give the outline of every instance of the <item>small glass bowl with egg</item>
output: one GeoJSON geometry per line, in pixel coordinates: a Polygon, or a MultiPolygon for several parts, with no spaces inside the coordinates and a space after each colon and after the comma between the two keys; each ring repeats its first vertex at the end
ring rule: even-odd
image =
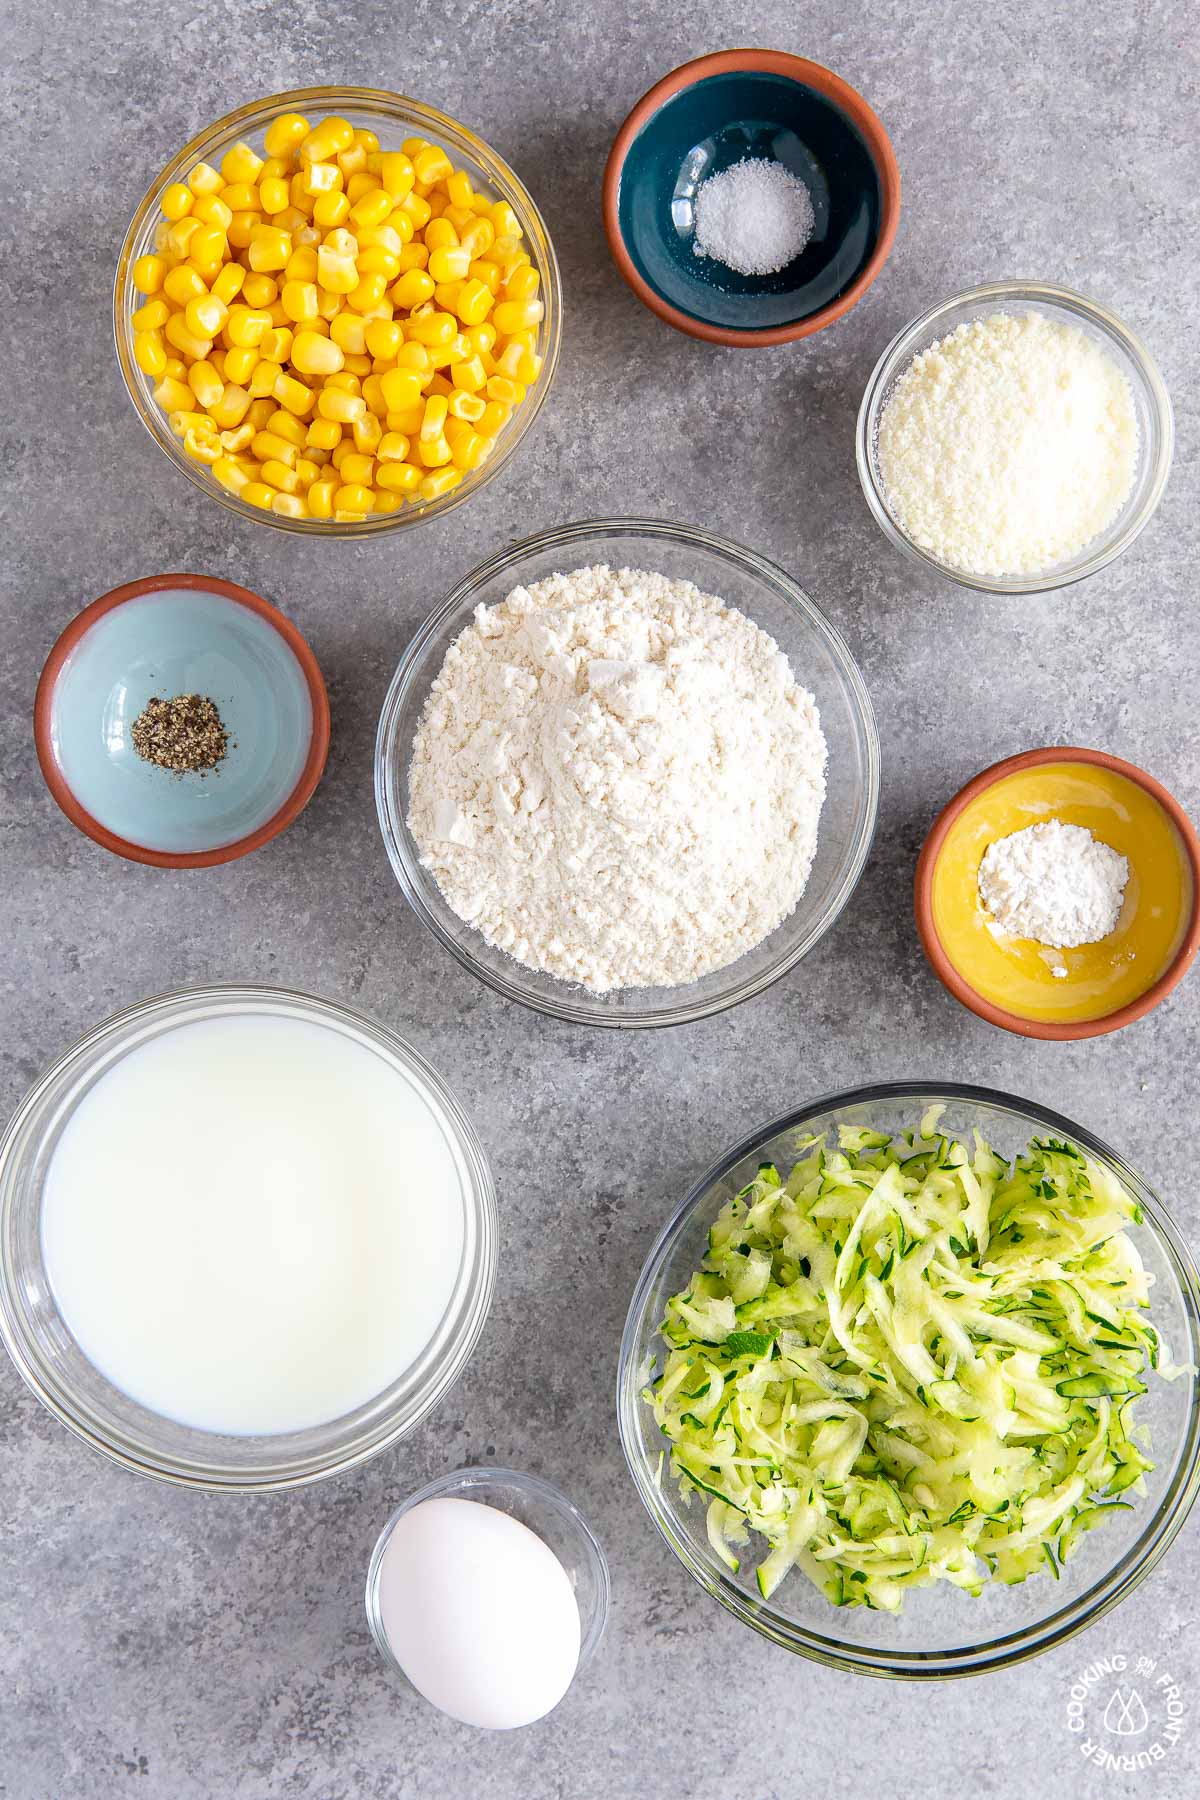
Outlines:
{"type": "Polygon", "coordinates": [[[366,1585],[366,1610],[372,1636],[385,1663],[400,1680],[450,1716],[480,1728],[509,1729],[536,1721],[555,1706],[595,1655],[605,1629],[611,1585],[604,1551],[581,1513],[555,1486],[537,1477],[499,1467],[471,1467],[441,1476],[408,1497],[392,1514],[373,1549],[366,1585]]]}
{"type": "Polygon", "coordinates": [[[859,479],[870,512],[886,537],[912,561],[967,588],[996,595],[1050,592],[1096,573],[1124,552],[1150,521],[1164,492],[1171,466],[1174,440],[1173,412],[1168,391],[1149,351],[1133,331],[1111,310],[1072,290],[1049,284],[1012,280],[981,285],[934,305],[900,331],[884,349],[867,383],[857,419],[856,454],[859,479]],[[1067,559],[1026,574],[974,574],[941,560],[915,541],[894,513],[880,463],[879,440],[881,424],[900,379],[920,355],[967,323],[979,322],[997,314],[1019,317],[1034,315],[1080,332],[1110,358],[1128,383],[1137,425],[1137,461],[1128,491],[1115,514],[1101,530],[1067,559]]]}

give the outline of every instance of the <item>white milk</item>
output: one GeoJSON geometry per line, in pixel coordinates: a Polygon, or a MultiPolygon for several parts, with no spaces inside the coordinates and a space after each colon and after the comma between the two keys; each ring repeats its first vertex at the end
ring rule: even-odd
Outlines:
{"type": "Polygon", "coordinates": [[[462,1258],[464,1205],[460,1179],[435,1098],[380,1057],[331,1028],[299,1020],[246,1014],[186,1023],[132,1050],[101,1077],[80,1104],[53,1152],[45,1184],[41,1233],[47,1272],[61,1313],[83,1352],[106,1377],[139,1403],[194,1428],[240,1434],[289,1432],[332,1420],[368,1401],[402,1374],[433,1336],[449,1300],[462,1258]]]}

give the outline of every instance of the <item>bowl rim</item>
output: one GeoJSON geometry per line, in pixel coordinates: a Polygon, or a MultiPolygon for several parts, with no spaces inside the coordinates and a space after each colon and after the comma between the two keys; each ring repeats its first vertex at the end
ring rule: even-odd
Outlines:
{"type": "Polygon", "coordinates": [[[643,1382],[633,1361],[646,1303],[672,1245],[703,1197],[739,1162],[778,1135],[795,1130],[817,1116],[888,1100],[963,1101],[1003,1110],[1068,1138],[1109,1164],[1137,1194],[1157,1238],[1165,1245],[1190,1312],[1194,1338],[1200,1329],[1200,1272],[1167,1206],[1120,1154],[1091,1132],[1037,1102],[970,1084],[916,1080],[871,1083],[821,1096],[751,1132],[716,1159],[690,1187],[656,1237],[644,1261],[628,1309],[618,1358],[616,1401],[618,1432],[629,1476],[648,1514],[689,1575],[738,1619],[783,1648],[841,1671],[888,1679],[947,1680],[1015,1666],[1064,1643],[1108,1613],[1156,1567],[1173,1542],[1200,1493],[1200,1408],[1193,1405],[1176,1480],[1133,1549],[1092,1586],[1098,1598],[1085,1610],[1074,1602],[1057,1630],[1031,1641],[1029,1628],[1005,1634],[982,1657],[978,1645],[950,1652],[862,1650],[781,1619],[767,1602],[752,1600],[714,1561],[706,1563],[678,1542],[658,1483],[640,1467],[636,1451],[636,1420],[643,1382]]]}
{"type": "Polygon", "coordinates": [[[1003,595],[1033,595],[1053,592],[1092,576],[1125,552],[1155,515],[1170,476],[1174,449],[1174,414],[1169,392],[1149,348],[1115,312],[1075,289],[1035,280],[1014,279],[986,283],[957,293],[927,309],[893,335],[876,362],[865,387],[855,426],[856,463],[861,487],[870,512],[885,536],[911,561],[972,592],[1003,595]],[[1020,577],[991,577],[970,575],[936,559],[912,541],[892,517],[876,474],[872,450],[886,396],[902,362],[916,354],[938,320],[962,306],[975,307],[1008,300],[1054,308],[1084,319],[1120,345],[1143,383],[1147,404],[1158,426],[1158,441],[1151,478],[1140,506],[1106,548],[1089,555],[1085,551],[1055,571],[1020,577]]]}
{"type": "MultiPolygon", "coordinates": [[[[386,1423],[342,1452],[330,1450],[299,1464],[281,1448],[280,1458],[251,1470],[132,1446],[81,1413],[69,1388],[61,1394],[48,1390],[26,1350],[25,1333],[15,1322],[9,1293],[13,1274],[7,1229],[0,1236],[0,1341],[20,1378],[42,1407],[76,1438],[125,1471],[175,1486],[203,1492],[244,1495],[290,1491],[342,1475],[394,1447],[439,1406],[466,1370],[478,1346],[494,1297],[498,1256],[499,1222],[494,1176],[481,1137],[451,1086],[429,1060],[397,1031],[356,1008],[296,989],[253,983],[199,983],[148,996],[107,1017],[77,1037],[39,1073],[0,1134],[0,1224],[6,1223],[8,1206],[7,1164],[19,1139],[58,1078],[95,1046],[119,1037],[140,1022],[183,1013],[196,1003],[233,1001],[319,1015],[324,1022],[349,1027],[385,1049],[427,1085],[442,1113],[471,1179],[467,1202],[474,1214],[477,1243],[468,1308],[445,1361],[406,1415],[386,1423]]],[[[185,1426],[199,1441],[219,1441],[221,1435],[185,1426]]],[[[300,1433],[264,1434],[284,1448],[300,1433]]]]}
{"type": "Polygon", "coordinates": [[[900,215],[900,172],[892,143],[880,119],[861,93],[824,64],[786,52],[742,47],[706,54],[677,67],[652,86],[633,107],[618,132],[606,162],[602,185],[602,215],[609,248],[621,276],[644,305],[666,323],[688,335],[709,343],[745,348],[766,347],[801,340],[836,322],[852,309],[877,278],[893,247],[900,215]],[[799,321],[755,330],[718,326],[696,318],[669,303],[644,278],[633,263],[620,229],[619,196],[624,165],[631,145],[652,116],[677,93],[709,77],[740,71],[776,74],[813,89],[832,102],[850,119],[864,141],[880,183],[880,226],[872,253],[849,287],[833,301],[799,321]]]}
{"type": "Polygon", "coordinates": [[[917,932],[924,952],[935,974],[953,998],[985,1021],[1017,1035],[1048,1041],[1078,1041],[1107,1034],[1142,1018],[1164,1000],[1187,973],[1200,947],[1200,838],[1180,803],[1158,780],[1136,765],[1106,752],[1074,746],[1051,746],[1018,753],[996,762],[972,778],[941,810],[928,833],[918,859],[914,883],[914,909],[917,932]],[[1192,878],[1192,902],[1190,918],[1182,940],[1168,966],[1141,995],[1110,1012],[1091,1019],[1075,1021],[1042,1021],[1003,1008],[978,993],[953,963],[941,941],[933,917],[933,881],[949,831],[969,803],[1008,776],[1034,767],[1063,762],[1081,763],[1115,772],[1143,789],[1161,808],[1179,835],[1192,878]]]}
{"type": "Polygon", "coordinates": [[[280,834],[296,819],[313,795],[324,771],[330,743],[330,711],[326,687],[316,657],[299,631],[283,613],[257,593],[222,578],[187,573],[167,574],[127,582],[94,600],[70,620],[53,645],[39,679],[34,702],[34,737],[39,766],[52,796],[64,815],[93,842],[127,860],[161,868],[192,869],[225,864],[250,853],[280,834]],[[307,757],[296,786],[280,808],[253,832],[211,851],[171,852],[148,848],[112,832],[84,808],[70,787],[53,751],[52,728],[54,694],[67,660],[80,641],[104,616],[132,599],[177,588],[217,595],[255,613],[281,636],[301,667],[310,700],[312,722],[307,757]]]}
{"type": "MultiPolygon", "coordinates": [[[[881,785],[881,750],[874,710],[865,681],[841,631],[787,572],[762,554],[701,528],[658,519],[619,517],[582,520],[551,528],[504,547],[468,572],[423,622],[404,649],[381,708],[374,755],[376,809],[380,831],[392,871],[409,906],[459,964],[499,995],[556,1020],[608,1029],[652,1029],[693,1022],[718,1014],[758,995],[791,971],[828,934],[851,899],[868,860],[877,824],[881,785]],[[522,981],[522,972],[513,976],[486,966],[444,929],[410,870],[406,821],[393,809],[390,776],[395,751],[394,732],[402,705],[430,647],[446,623],[483,584],[532,555],[602,535],[618,539],[648,536],[691,545],[738,565],[779,592],[821,639],[844,679],[850,705],[861,731],[865,765],[864,783],[865,813],[842,878],[819,927],[800,940],[770,969],[726,993],[702,1001],[662,1002],[634,1015],[591,1010],[573,1001],[574,988],[561,982],[562,994],[536,991],[522,981]]],[[[651,991],[686,996],[688,987],[651,991]]]]}
{"type": "Polygon", "coordinates": [[[552,240],[541,213],[525,185],[504,158],[472,128],[424,102],[394,91],[362,86],[329,85],[293,89],[257,97],[210,123],[177,152],[155,177],[136,208],[121,245],[113,281],[112,322],[117,361],[136,416],[170,464],[185,475],[198,490],[245,520],[313,538],[367,538],[441,517],[467,501],[504,468],[535,423],[552,384],[561,347],[563,301],[561,275],[552,240]],[[195,160],[203,160],[214,139],[241,128],[257,129],[263,113],[335,106],[391,115],[442,138],[480,163],[489,180],[521,215],[522,224],[533,229],[547,300],[548,333],[543,367],[517,415],[516,429],[501,432],[496,452],[461,484],[434,500],[356,522],[290,518],[248,505],[211,478],[206,467],[181,453],[156,430],[138,391],[132,352],[128,277],[138,236],[165,188],[195,160]]]}
{"type": "Polygon", "coordinates": [[[482,1490],[477,1504],[489,1504],[485,1492],[492,1487],[510,1486],[525,1492],[559,1516],[565,1516],[579,1535],[596,1581],[597,1598],[595,1615],[582,1637],[572,1685],[592,1660],[603,1638],[611,1605],[611,1572],[603,1545],[583,1512],[563,1490],[545,1477],[493,1463],[468,1463],[430,1479],[403,1498],[390,1513],[374,1544],[368,1566],[365,1588],[365,1608],[370,1634],[384,1664],[409,1686],[408,1680],[388,1640],[379,1602],[379,1575],[386,1550],[399,1519],[424,1501],[437,1498],[476,1498],[470,1490],[482,1490]]]}

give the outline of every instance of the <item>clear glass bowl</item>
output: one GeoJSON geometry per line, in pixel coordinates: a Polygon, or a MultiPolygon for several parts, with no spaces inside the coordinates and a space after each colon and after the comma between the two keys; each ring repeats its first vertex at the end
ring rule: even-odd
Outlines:
{"type": "Polygon", "coordinates": [[[188,1487],[227,1492],[257,1492],[295,1487],[346,1471],[403,1438],[444,1396],[466,1366],[482,1330],[494,1288],[497,1240],[496,1202],[488,1164],[473,1127],[437,1072],[397,1035],[342,1007],[310,996],[269,988],[212,985],[145,1000],[98,1026],[63,1055],[37,1082],[15,1114],[0,1144],[0,1332],[17,1369],[37,1398],[74,1433],[127,1469],[188,1487]],[[419,1358],[384,1391],[348,1415],[302,1431],[256,1436],[225,1435],[193,1429],[144,1408],[106,1380],[78,1348],[57,1308],[43,1259],[40,1224],[43,1183],[57,1142],[78,1103],[107,1069],[132,1049],[186,1022],[248,1012],[301,1020],[337,1030],[402,1072],[415,1075],[439,1105],[445,1137],[459,1169],[463,1202],[463,1258],[457,1281],[439,1327],[419,1358]]]}
{"type": "Polygon", "coordinates": [[[610,1599],[610,1578],[605,1552],[581,1513],[563,1493],[542,1478],[499,1467],[485,1466],[460,1469],[437,1478],[406,1498],[389,1518],[374,1547],[367,1575],[365,1600],[368,1623],[379,1653],[391,1671],[407,1686],[411,1686],[388,1641],[379,1603],[379,1579],[383,1556],[398,1521],[415,1506],[434,1498],[454,1498],[482,1502],[514,1517],[544,1541],[561,1563],[574,1591],[580,1614],[581,1640],[576,1676],[583,1671],[594,1655],[604,1634],[610,1599]]]}
{"type": "Polygon", "coordinates": [[[1119,1603],[1157,1563],[1179,1530],[1200,1486],[1200,1415],[1195,1368],[1171,1382],[1154,1379],[1139,1404],[1137,1418],[1150,1429],[1156,1468],[1147,1478],[1148,1495],[1084,1538],[1056,1581],[1038,1575],[1013,1588],[991,1583],[977,1600],[944,1583],[908,1592],[899,1616],[861,1608],[835,1608],[798,1572],[791,1573],[767,1603],[759,1595],[749,1554],[738,1574],[730,1574],[707,1543],[704,1506],[683,1501],[667,1461],[658,1475],[659,1455],[667,1446],[641,1393],[663,1347],[658,1331],[666,1300],[684,1286],[706,1252],[708,1229],[723,1204],[752,1178],[761,1160],[777,1160],[784,1169],[796,1159],[798,1139],[852,1122],[895,1133],[915,1123],[929,1103],[945,1102],[941,1130],[968,1138],[975,1127],[1005,1156],[1016,1155],[1036,1132],[1067,1138],[1114,1172],[1144,1209],[1144,1225],[1134,1232],[1141,1255],[1155,1279],[1150,1311],[1176,1363],[1200,1363],[1200,1277],[1164,1205],[1136,1172],[1092,1134],[1032,1102],[963,1085],[916,1083],[869,1086],[816,1101],[750,1135],[705,1173],[675,1211],[646,1260],[631,1303],[620,1353],[616,1405],[623,1450],[639,1496],[668,1543],[701,1586],[744,1623],[789,1650],[839,1669],[887,1677],[947,1677],[979,1673],[1019,1662],[1064,1642],[1119,1603]]]}
{"type": "Polygon", "coordinates": [[[1141,532],[1157,508],[1169,476],[1174,442],[1173,412],[1167,389],[1146,347],[1114,313],[1072,290],[1016,280],[981,286],[951,298],[925,312],[892,340],[878,361],[865,390],[858,417],[856,443],[858,474],[870,511],[886,536],[911,559],[963,586],[982,592],[1008,594],[1048,592],[1092,575],[1119,556],[1141,532]],[[912,542],[891,514],[879,468],[877,446],[879,423],[896,382],[915,356],[965,322],[998,311],[1016,315],[1037,312],[1081,329],[1102,345],[1128,378],[1134,397],[1139,433],[1139,460],[1133,486],[1117,517],[1074,558],[1029,576],[977,577],[942,562],[912,542]]]}
{"type": "Polygon", "coordinates": [[[561,335],[561,279],[552,243],[537,207],[517,175],[478,135],[439,110],[396,93],[368,88],[327,86],[290,91],[255,101],[222,118],[196,136],[164,168],[138,206],[122,246],[114,283],[113,320],[117,353],[125,383],[139,416],[162,450],[195,485],[241,517],[289,531],[329,537],[369,536],[427,521],[457,507],[500,472],[535,421],[553,382],[561,335]],[[473,181],[512,207],[522,226],[525,244],[541,278],[540,296],[545,308],[537,347],[544,360],[538,380],[503,431],[489,460],[443,497],[359,522],[286,518],[245,503],[214,480],[206,467],[186,455],[153,396],[154,383],[134,362],[131,313],[143,298],[132,289],[131,268],[138,257],[152,250],[163,191],[201,160],[217,165],[233,143],[245,139],[261,152],[263,132],[274,117],[289,110],[314,118],[334,113],[375,132],[384,148],[397,148],[407,136],[421,135],[442,146],[473,181]]]}
{"type": "Polygon", "coordinates": [[[410,641],[393,678],[379,724],[375,765],[377,810],[388,856],[404,894],[424,923],[459,961],[499,993],[551,1016],[575,1023],[619,1027],[665,1026],[708,1016],[760,993],[808,953],[838,917],[862,873],[874,829],[881,780],[878,737],[867,689],[842,637],[802,590],[781,569],[755,553],[700,530],[658,521],[603,519],[576,523],[535,536],[500,552],[462,580],[410,641]],[[498,603],[516,586],[596,563],[647,569],[690,581],[739,609],[772,636],[788,657],[797,680],[814,694],[829,752],[826,794],[813,870],[798,907],[767,939],[733,963],[685,986],[595,994],[525,967],[492,946],[452,911],[422,863],[408,825],[408,774],[413,738],[429,692],[451,644],[467,626],[477,605],[498,603]]]}

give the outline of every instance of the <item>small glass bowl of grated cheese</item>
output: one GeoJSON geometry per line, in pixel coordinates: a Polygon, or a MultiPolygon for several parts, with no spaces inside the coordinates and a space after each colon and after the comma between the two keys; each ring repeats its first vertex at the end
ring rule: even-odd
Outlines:
{"type": "Polygon", "coordinates": [[[966,587],[989,593],[1037,593],[1065,586],[1104,568],[1128,547],[1152,517],[1169,477],[1174,434],[1170,397],[1149,352],[1115,314],[1075,292],[1055,286],[1011,281],[981,286],[934,306],[896,336],[880,357],[865,390],[857,424],[857,465],[867,504],[884,534],[910,558],[966,587]],[[1075,384],[1064,404],[1063,382],[1075,384]]]}

